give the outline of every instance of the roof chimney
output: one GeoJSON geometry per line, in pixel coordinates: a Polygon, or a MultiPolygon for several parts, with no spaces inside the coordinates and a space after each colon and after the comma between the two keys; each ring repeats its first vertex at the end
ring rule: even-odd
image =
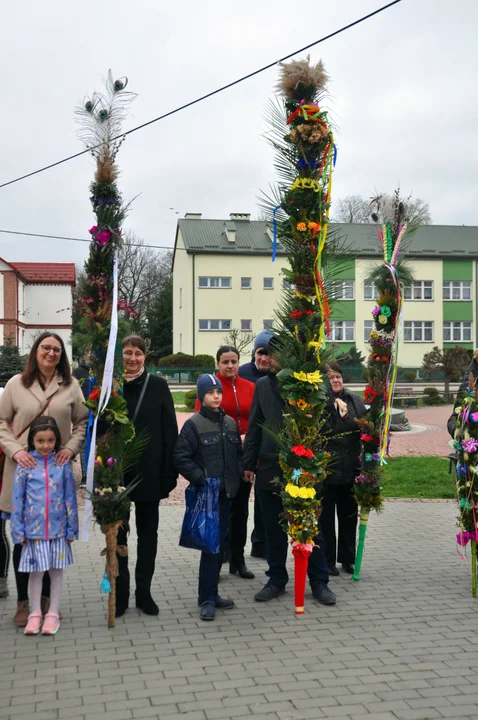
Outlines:
{"type": "Polygon", "coordinates": [[[185,213],[185,219],[194,219],[196,220],[201,219],[202,215],[202,213],[185,213]]]}
{"type": "Polygon", "coordinates": [[[230,213],[230,220],[233,221],[250,221],[250,217],[251,217],[250,213],[230,213]]]}

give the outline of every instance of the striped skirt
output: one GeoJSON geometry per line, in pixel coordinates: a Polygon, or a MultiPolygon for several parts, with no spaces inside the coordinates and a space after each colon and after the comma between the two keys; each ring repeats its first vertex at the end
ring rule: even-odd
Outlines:
{"type": "Polygon", "coordinates": [[[61,537],[53,540],[27,540],[27,544],[23,546],[19,567],[19,572],[43,572],[47,571],[51,568],[56,569],[65,569],[73,563],[73,558],[71,544],[66,542],[65,538],[61,537]]]}

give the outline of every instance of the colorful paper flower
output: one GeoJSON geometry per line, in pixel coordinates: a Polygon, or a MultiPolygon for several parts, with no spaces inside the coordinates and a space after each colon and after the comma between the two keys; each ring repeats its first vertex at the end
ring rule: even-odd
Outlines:
{"type": "Polygon", "coordinates": [[[371,442],[372,440],[372,436],[367,434],[362,434],[360,438],[363,442],[371,442]]]}
{"type": "Polygon", "coordinates": [[[385,316],[386,317],[390,317],[391,315],[391,310],[389,306],[385,305],[381,306],[381,314],[385,316]]]}
{"type": "Polygon", "coordinates": [[[294,319],[297,318],[301,318],[303,313],[299,310],[294,310],[294,311],[290,313],[290,318],[294,319]]]}
{"type": "Polygon", "coordinates": [[[308,309],[309,310],[305,310],[305,315],[309,317],[313,315],[313,311],[308,309]]]}
{"type": "Polygon", "coordinates": [[[474,422],[478,422],[478,412],[474,412],[470,414],[470,419],[474,422]]]}
{"type": "Polygon", "coordinates": [[[465,464],[461,463],[457,465],[456,470],[459,475],[466,475],[467,471],[467,468],[465,464]]]}
{"type": "Polygon", "coordinates": [[[301,477],[302,473],[302,469],[298,468],[297,468],[293,470],[292,474],[292,478],[295,482],[296,481],[301,477]]]}
{"type": "Polygon", "coordinates": [[[380,306],[375,306],[372,311],[372,315],[376,316],[380,315],[381,311],[381,310],[380,306]]]}
{"type": "Polygon", "coordinates": [[[308,403],[302,398],[297,402],[297,406],[300,410],[304,410],[308,407],[308,403]]]}
{"type": "Polygon", "coordinates": [[[99,466],[103,467],[103,461],[101,457],[102,456],[97,456],[96,461],[95,459],[95,464],[99,466]]]}
{"type": "Polygon", "coordinates": [[[388,320],[389,319],[385,316],[381,314],[378,317],[378,322],[383,325],[387,324],[388,320]]]}
{"type": "Polygon", "coordinates": [[[95,239],[101,247],[103,246],[110,241],[111,237],[111,233],[108,230],[104,230],[102,231],[96,235],[95,239]]]}
{"type": "Polygon", "coordinates": [[[98,226],[95,225],[91,227],[88,232],[92,235],[95,235],[98,231],[99,230],[98,226]]]}
{"type": "Polygon", "coordinates": [[[366,402],[371,403],[373,402],[377,395],[376,391],[370,386],[367,386],[364,391],[364,398],[366,402]]]}
{"type": "Polygon", "coordinates": [[[305,448],[303,445],[299,445],[291,447],[291,452],[300,457],[304,457],[311,458],[313,457],[313,451],[310,449],[305,448]]]}
{"type": "Polygon", "coordinates": [[[466,451],[464,452],[473,453],[478,449],[478,441],[473,438],[469,438],[471,439],[464,440],[462,443],[462,448],[466,451]]]}
{"type": "Polygon", "coordinates": [[[365,453],[364,458],[366,463],[367,462],[372,462],[373,460],[373,455],[370,453],[365,453]]]}
{"type": "Polygon", "coordinates": [[[305,223],[303,222],[299,222],[296,227],[299,232],[303,232],[307,230],[307,227],[305,223]]]}
{"type": "Polygon", "coordinates": [[[90,394],[88,398],[88,400],[89,400],[93,402],[97,402],[99,398],[99,388],[95,388],[90,394]]]}
{"type": "Polygon", "coordinates": [[[107,463],[108,467],[113,468],[117,463],[117,459],[112,457],[110,457],[107,459],[107,463]]]}

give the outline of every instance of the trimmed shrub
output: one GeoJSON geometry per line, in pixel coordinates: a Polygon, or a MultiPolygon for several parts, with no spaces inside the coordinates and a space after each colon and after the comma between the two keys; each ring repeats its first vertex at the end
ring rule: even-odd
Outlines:
{"type": "Polygon", "coordinates": [[[408,370],[404,372],[404,375],[408,383],[409,382],[414,382],[416,378],[416,371],[410,370],[408,370]]]}
{"type": "Polygon", "coordinates": [[[201,354],[194,356],[195,363],[194,363],[197,367],[214,368],[216,367],[216,362],[213,356],[205,354],[201,354]]]}
{"type": "Polygon", "coordinates": [[[197,396],[196,389],[192,389],[192,390],[186,392],[185,395],[184,401],[186,409],[189,412],[194,412],[196,400],[197,396]]]}
{"type": "Polygon", "coordinates": [[[195,366],[195,360],[194,356],[179,352],[177,353],[162,357],[158,361],[158,365],[166,367],[188,367],[195,366]]]}
{"type": "Polygon", "coordinates": [[[439,390],[435,387],[428,387],[423,390],[425,396],[423,399],[424,404],[431,406],[435,406],[443,404],[444,402],[443,398],[440,395],[439,390]]]}

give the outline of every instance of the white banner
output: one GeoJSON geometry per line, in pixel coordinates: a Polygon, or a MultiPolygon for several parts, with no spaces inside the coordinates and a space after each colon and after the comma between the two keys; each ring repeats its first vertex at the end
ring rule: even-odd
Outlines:
{"type": "Polygon", "coordinates": [[[83,525],[81,535],[81,540],[87,542],[89,538],[89,534],[92,514],[92,506],[90,495],[93,491],[94,485],[94,467],[96,456],[96,436],[98,419],[102,411],[107,405],[111,394],[114,371],[115,350],[118,330],[118,253],[116,250],[114,258],[113,275],[113,292],[111,324],[103,377],[98,405],[98,411],[93,424],[88,462],[86,485],[87,493],[85,501],[83,525]]]}

